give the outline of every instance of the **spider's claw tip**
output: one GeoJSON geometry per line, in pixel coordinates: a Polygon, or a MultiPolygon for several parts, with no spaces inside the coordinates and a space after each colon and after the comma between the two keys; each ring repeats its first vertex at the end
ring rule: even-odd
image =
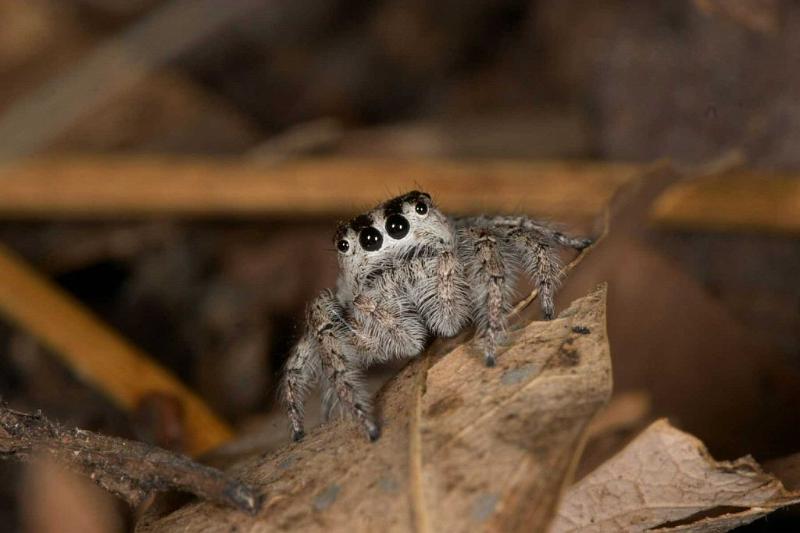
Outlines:
{"type": "Polygon", "coordinates": [[[381,433],[381,432],[380,428],[376,425],[372,425],[372,426],[368,428],[368,435],[370,442],[375,442],[380,437],[381,433]]]}
{"type": "Polygon", "coordinates": [[[292,439],[294,442],[298,442],[302,440],[305,436],[305,432],[301,429],[302,430],[294,430],[292,434],[292,439]]]}
{"type": "Polygon", "coordinates": [[[496,364],[496,358],[492,355],[486,355],[485,358],[485,366],[490,368],[495,366],[496,364]]]}
{"type": "Polygon", "coordinates": [[[594,239],[590,238],[585,238],[581,240],[580,240],[576,248],[579,251],[583,250],[588,247],[592,245],[595,241],[594,239]]]}

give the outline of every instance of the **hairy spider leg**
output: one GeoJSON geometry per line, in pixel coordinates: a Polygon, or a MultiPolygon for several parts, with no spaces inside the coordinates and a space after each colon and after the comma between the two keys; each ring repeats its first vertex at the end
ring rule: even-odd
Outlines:
{"type": "Polygon", "coordinates": [[[562,267],[557,251],[553,246],[560,246],[577,250],[582,250],[590,245],[593,241],[587,238],[569,236],[547,224],[533,220],[525,216],[508,217],[498,216],[489,219],[489,223],[493,224],[499,229],[505,230],[506,237],[516,248],[521,256],[522,264],[524,269],[538,287],[541,307],[544,317],[549,320],[554,317],[554,301],[556,290],[560,284],[563,273],[562,267]]]}
{"type": "Polygon", "coordinates": [[[296,369],[305,363],[301,360],[305,358],[306,367],[311,359],[316,356],[321,374],[330,385],[341,403],[365,429],[371,441],[379,438],[380,430],[372,418],[369,397],[360,375],[360,369],[351,363],[355,349],[351,333],[343,319],[343,310],[331,291],[325,289],[309,307],[306,332],[287,362],[283,390],[295,441],[304,437],[303,416],[304,384],[308,384],[311,380],[301,381],[298,376],[304,375],[302,371],[290,373],[289,369],[296,369]]]}
{"type": "Polygon", "coordinates": [[[506,316],[511,306],[511,298],[514,286],[514,259],[507,244],[501,235],[495,232],[491,228],[478,226],[466,226],[459,231],[460,252],[473,293],[473,313],[478,336],[484,339],[484,356],[485,364],[490,367],[495,365],[497,348],[505,335],[506,327],[506,316]]]}

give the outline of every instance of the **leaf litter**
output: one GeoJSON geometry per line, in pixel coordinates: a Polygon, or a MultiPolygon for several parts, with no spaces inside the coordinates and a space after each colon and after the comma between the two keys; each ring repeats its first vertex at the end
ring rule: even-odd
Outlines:
{"type": "Polygon", "coordinates": [[[749,456],[732,461],[715,461],[700,440],[677,429],[663,419],[653,423],[624,449],[568,490],[550,530],[554,533],[575,531],[590,532],[637,531],[682,531],[705,532],[726,531],[751,522],[781,507],[800,502],[800,493],[787,490],[777,478],[766,472],[749,456]]]}

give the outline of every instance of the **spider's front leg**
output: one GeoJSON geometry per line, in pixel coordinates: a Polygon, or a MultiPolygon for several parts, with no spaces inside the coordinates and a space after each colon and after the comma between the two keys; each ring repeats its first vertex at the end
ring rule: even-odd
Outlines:
{"type": "Polygon", "coordinates": [[[318,354],[318,346],[312,336],[305,334],[293,349],[285,365],[281,386],[281,397],[286,406],[292,430],[292,439],[299,442],[304,436],[304,399],[308,389],[319,379],[320,361],[318,354]]]}
{"type": "Polygon", "coordinates": [[[283,386],[284,396],[293,431],[293,440],[300,440],[304,435],[303,427],[302,404],[305,391],[315,377],[321,372],[343,406],[364,428],[371,440],[378,439],[380,432],[372,418],[368,392],[361,382],[358,367],[355,361],[355,351],[352,334],[344,319],[342,308],[330,291],[323,291],[310,306],[308,311],[306,331],[287,362],[283,386]]]}
{"type": "Polygon", "coordinates": [[[507,246],[502,237],[487,227],[476,226],[461,228],[459,236],[461,259],[466,268],[473,295],[475,319],[478,335],[484,338],[484,352],[485,364],[491,368],[496,362],[496,352],[506,328],[506,316],[510,308],[510,297],[514,287],[513,270],[508,266],[511,259],[507,246]]]}

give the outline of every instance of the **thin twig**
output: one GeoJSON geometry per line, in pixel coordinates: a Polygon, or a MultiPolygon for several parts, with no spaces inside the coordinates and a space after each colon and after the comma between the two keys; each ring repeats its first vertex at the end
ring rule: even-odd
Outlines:
{"type": "Polygon", "coordinates": [[[189,492],[205,499],[254,514],[260,507],[262,498],[254,489],[218,470],[195,462],[185,456],[139,442],[106,436],[75,428],[66,428],[45,418],[40,412],[32,415],[15,411],[0,402],[0,457],[29,461],[41,454],[48,455],[71,470],[88,477],[105,489],[121,497],[134,506],[139,505],[151,491],[179,490],[189,492]]]}
{"type": "Polygon", "coordinates": [[[592,219],[598,215],[617,189],[634,179],[640,171],[640,166],[614,163],[492,160],[463,162],[457,160],[337,157],[294,159],[275,165],[229,159],[193,157],[56,156],[0,166],[0,217],[5,218],[126,218],[146,216],[236,217],[249,216],[301,217],[306,216],[351,216],[353,207],[373,205],[387,196],[387,182],[396,191],[420,188],[431,194],[443,210],[459,215],[511,211],[557,219],[592,219]]]}
{"type": "Polygon", "coordinates": [[[183,416],[186,451],[192,455],[200,455],[231,439],[234,431],[209,408],[202,399],[178,379],[146,354],[128,342],[71,296],[39,274],[9,249],[0,244],[0,315],[27,331],[49,348],[82,380],[106,394],[116,405],[128,411],[134,411],[155,394],[165,395],[175,400],[180,406],[183,416]]]}

